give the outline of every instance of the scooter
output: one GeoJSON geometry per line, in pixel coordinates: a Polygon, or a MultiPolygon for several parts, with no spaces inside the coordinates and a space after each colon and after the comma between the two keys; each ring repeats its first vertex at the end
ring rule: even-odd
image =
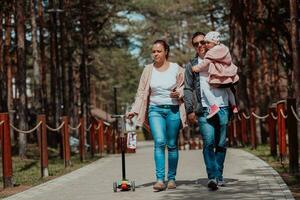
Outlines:
{"type": "Polygon", "coordinates": [[[124,115],[113,115],[110,117],[114,118],[122,120],[121,121],[121,130],[120,134],[121,142],[121,148],[122,166],[122,179],[117,181],[113,182],[113,191],[116,192],[117,192],[119,188],[120,191],[127,191],[132,190],[130,191],[135,191],[135,181],[130,181],[127,179],[126,178],[125,159],[126,141],[125,137],[126,129],[125,124],[126,120],[126,116],[124,115]]]}

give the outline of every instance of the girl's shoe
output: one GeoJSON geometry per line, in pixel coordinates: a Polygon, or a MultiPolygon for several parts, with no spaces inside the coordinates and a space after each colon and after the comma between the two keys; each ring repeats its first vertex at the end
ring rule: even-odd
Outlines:
{"type": "Polygon", "coordinates": [[[210,111],[207,117],[206,116],[207,119],[211,118],[216,114],[219,112],[220,108],[215,104],[212,105],[212,107],[211,105],[209,109],[210,111]]]}
{"type": "Polygon", "coordinates": [[[238,112],[237,106],[235,105],[233,105],[232,108],[232,112],[235,114],[239,113],[238,112]]]}

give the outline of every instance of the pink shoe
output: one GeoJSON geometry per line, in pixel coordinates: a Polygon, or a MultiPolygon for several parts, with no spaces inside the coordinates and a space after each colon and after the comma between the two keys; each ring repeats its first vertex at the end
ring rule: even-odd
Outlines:
{"type": "Polygon", "coordinates": [[[217,114],[220,109],[216,104],[212,104],[214,105],[210,106],[209,110],[210,108],[210,111],[207,117],[206,118],[208,119],[212,117],[216,114],[217,114]]]}
{"type": "Polygon", "coordinates": [[[236,114],[238,113],[238,110],[236,105],[233,105],[232,108],[233,113],[236,114]]]}

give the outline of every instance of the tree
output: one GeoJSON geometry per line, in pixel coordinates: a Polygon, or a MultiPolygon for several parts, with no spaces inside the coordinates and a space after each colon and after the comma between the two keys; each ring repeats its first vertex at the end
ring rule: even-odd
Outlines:
{"type": "MultiPolygon", "coordinates": [[[[26,87],[26,67],[25,44],[25,10],[24,12],[25,5],[23,0],[18,0],[20,1],[16,1],[16,12],[17,40],[17,72],[16,85],[18,92],[19,96],[18,103],[17,108],[18,106],[19,125],[19,129],[23,130],[27,130],[27,110],[26,87]]],[[[27,140],[26,139],[26,134],[22,133],[19,133],[19,156],[23,158],[24,156],[25,158],[27,140]]]]}

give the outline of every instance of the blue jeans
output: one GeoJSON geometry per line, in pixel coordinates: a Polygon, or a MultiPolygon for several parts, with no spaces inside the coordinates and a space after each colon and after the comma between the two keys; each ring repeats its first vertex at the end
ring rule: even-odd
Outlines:
{"type": "Polygon", "coordinates": [[[209,114],[208,109],[205,109],[203,113],[200,114],[198,120],[200,132],[203,138],[203,153],[208,179],[212,179],[223,180],[223,171],[227,145],[226,143],[227,127],[229,119],[229,107],[220,107],[220,111],[213,117],[209,119],[205,117],[209,114]]]}
{"type": "Polygon", "coordinates": [[[176,173],[178,161],[178,149],[177,144],[180,126],[181,121],[180,119],[179,106],[175,105],[161,105],[157,106],[151,105],[150,104],[148,113],[150,129],[154,139],[154,155],[156,170],[156,177],[157,181],[164,181],[165,177],[165,148],[167,145],[168,153],[168,180],[175,180],[176,173]]]}

